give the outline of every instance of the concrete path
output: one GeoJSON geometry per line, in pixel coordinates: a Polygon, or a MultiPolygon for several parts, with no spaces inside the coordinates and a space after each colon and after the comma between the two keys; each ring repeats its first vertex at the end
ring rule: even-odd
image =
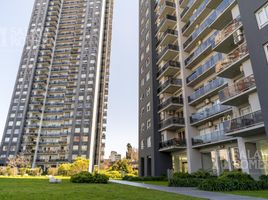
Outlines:
{"type": "Polygon", "coordinates": [[[221,193],[215,192],[210,192],[199,190],[195,188],[175,187],[160,186],[148,184],[139,183],[126,181],[114,180],[109,181],[113,183],[121,184],[138,187],[155,190],[166,192],[179,194],[191,196],[201,198],[213,200],[265,200],[261,198],[258,198],[244,196],[234,195],[221,193]]]}

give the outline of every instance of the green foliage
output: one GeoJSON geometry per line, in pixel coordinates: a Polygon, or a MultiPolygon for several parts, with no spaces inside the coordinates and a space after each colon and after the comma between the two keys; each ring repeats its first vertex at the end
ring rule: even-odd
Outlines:
{"type": "Polygon", "coordinates": [[[109,171],[101,173],[104,174],[110,178],[113,179],[118,179],[122,178],[122,176],[120,172],[116,171],[109,171]]]}
{"type": "Polygon", "coordinates": [[[184,178],[192,178],[192,175],[188,173],[177,172],[173,174],[173,178],[175,179],[184,178]]]}
{"type": "Polygon", "coordinates": [[[198,171],[191,174],[193,177],[198,178],[205,179],[213,177],[211,175],[208,171],[201,169],[199,170],[198,171]]]}
{"type": "Polygon", "coordinates": [[[27,174],[31,176],[39,176],[43,173],[42,172],[41,168],[28,168],[26,171],[27,174]]]}
{"type": "Polygon", "coordinates": [[[128,173],[133,173],[134,171],[132,166],[129,161],[130,160],[124,159],[122,160],[120,160],[116,162],[110,167],[108,171],[116,171],[128,173]]]}
{"type": "Polygon", "coordinates": [[[58,175],[58,168],[49,168],[47,172],[48,176],[49,175],[55,176],[58,175]]]}
{"type": "Polygon", "coordinates": [[[250,175],[239,171],[227,171],[229,172],[225,172],[220,175],[219,179],[223,179],[236,180],[242,181],[245,180],[254,180],[250,175]]]}
{"type": "Polygon", "coordinates": [[[197,187],[199,185],[200,181],[203,181],[203,179],[195,178],[174,178],[170,180],[168,184],[169,184],[170,187],[197,187]]]}
{"type": "Polygon", "coordinates": [[[22,176],[25,176],[23,175],[27,174],[27,172],[28,168],[19,168],[19,173],[18,174],[22,176]]]}
{"type": "Polygon", "coordinates": [[[81,157],[79,157],[72,163],[67,163],[61,164],[58,168],[58,175],[67,176],[69,176],[80,173],[80,172],[87,171],[88,169],[89,164],[89,160],[81,157]]]}
{"type": "Polygon", "coordinates": [[[70,181],[74,183],[88,183],[103,184],[107,184],[109,179],[106,175],[100,174],[92,174],[88,172],[83,171],[85,172],[81,172],[72,176],[71,177],[70,181]]]}

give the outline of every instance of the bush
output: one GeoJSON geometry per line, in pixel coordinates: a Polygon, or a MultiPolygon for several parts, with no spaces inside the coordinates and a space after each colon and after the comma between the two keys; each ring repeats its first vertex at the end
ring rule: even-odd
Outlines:
{"type": "Polygon", "coordinates": [[[7,172],[7,168],[5,167],[0,167],[0,175],[4,176],[8,175],[7,172]]]}
{"type": "Polygon", "coordinates": [[[18,168],[17,167],[11,168],[13,167],[8,167],[6,168],[7,172],[7,175],[10,176],[17,176],[18,174],[18,168]]]}
{"type": "Polygon", "coordinates": [[[48,176],[49,175],[55,176],[58,175],[58,168],[49,168],[47,172],[48,176]]]}
{"type": "Polygon", "coordinates": [[[18,174],[22,176],[25,176],[23,175],[27,174],[27,172],[28,168],[21,168],[20,167],[19,172],[18,174]]]}
{"type": "Polygon", "coordinates": [[[259,180],[264,182],[268,183],[268,175],[261,175],[259,178],[259,180]]]}
{"type": "Polygon", "coordinates": [[[190,178],[194,177],[190,174],[188,173],[179,172],[177,172],[173,174],[173,179],[177,179],[182,178],[183,179],[190,178]]]}
{"type": "Polygon", "coordinates": [[[174,178],[170,180],[169,181],[169,186],[172,187],[197,187],[202,179],[195,178],[191,178],[187,177],[189,178],[174,178]]]}
{"type": "Polygon", "coordinates": [[[28,168],[30,169],[26,169],[28,170],[25,172],[31,176],[39,176],[43,173],[42,172],[41,168],[28,168]]]}
{"type": "Polygon", "coordinates": [[[239,171],[227,171],[229,172],[224,172],[224,173],[220,175],[219,179],[237,180],[239,181],[254,180],[250,175],[239,171]]]}
{"type": "Polygon", "coordinates": [[[193,177],[198,178],[205,179],[214,177],[212,176],[211,175],[208,171],[200,169],[199,171],[198,169],[198,171],[191,174],[193,177]]]}
{"type": "Polygon", "coordinates": [[[110,178],[113,179],[117,179],[122,178],[122,176],[120,172],[116,171],[110,171],[102,173],[104,174],[110,178]]]}
{"type": "Polygon", "coordinates": [[[96,174],[92,175],[91,173],[87,172],[83,171],[85,172],[81,172],[72,176],[71,177],[70,181],[73,183],[90,183],[103,184],[107,184],[109,179],[106,175],[102,174],[96,174]]]}

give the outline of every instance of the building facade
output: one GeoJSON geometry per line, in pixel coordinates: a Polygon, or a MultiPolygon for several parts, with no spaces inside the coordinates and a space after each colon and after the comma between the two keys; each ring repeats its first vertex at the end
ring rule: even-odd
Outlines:
{"type": "Polygon", "coordinates": [[[113,0],[36,0],[34,6],[26,41],[21,60],[3,136],[0,151],[1,164],[6,164],[7,159],[21,154],[30,159],[33,167],[39,166],[46,168],[65,162],[70,162],[79,156],[90,159],[90,171],[94,165],[99,165],[104,155],[108,92],[112,24],[113,0]]]}
{"type": "Polygon", "coordinates": [[[268,142],[267,89],[265,80],[268,68],[268,0],[262,0],[255,2],[248,0],[164,0],[152,1],[140,0],[140,62],[139,67],[140,71],[139,128],[139,144],[140,175],[145,176],[149,175],[158,176],[167,173],[168,168],[178,172],[194,172],[200,169],[206,170],[218,175],[224,171],[238,169],[257,177],[261,174],[268,174],[268,142]]]}

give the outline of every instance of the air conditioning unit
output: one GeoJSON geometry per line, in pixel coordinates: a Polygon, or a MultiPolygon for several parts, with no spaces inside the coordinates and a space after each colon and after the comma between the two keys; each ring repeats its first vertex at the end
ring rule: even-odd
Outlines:
{"type": "Polygon", "coordinates": [[[209,104],[210,103],[210,99],[205,99],[204,102],[205,104],[209,104]]]}
{"type": "Polygon", "coordinates": [[[213,122],[209,121],[211,122],[208,122],[208,126],[211,127],[213,126],[213,122]]]}
{"type": "Polygon", "coordinates": [[[234,40],[234,44],[237,45],[241,44],[244,40],[243,31],[240,29],[239,29],[233,34],[234,40]]]}

